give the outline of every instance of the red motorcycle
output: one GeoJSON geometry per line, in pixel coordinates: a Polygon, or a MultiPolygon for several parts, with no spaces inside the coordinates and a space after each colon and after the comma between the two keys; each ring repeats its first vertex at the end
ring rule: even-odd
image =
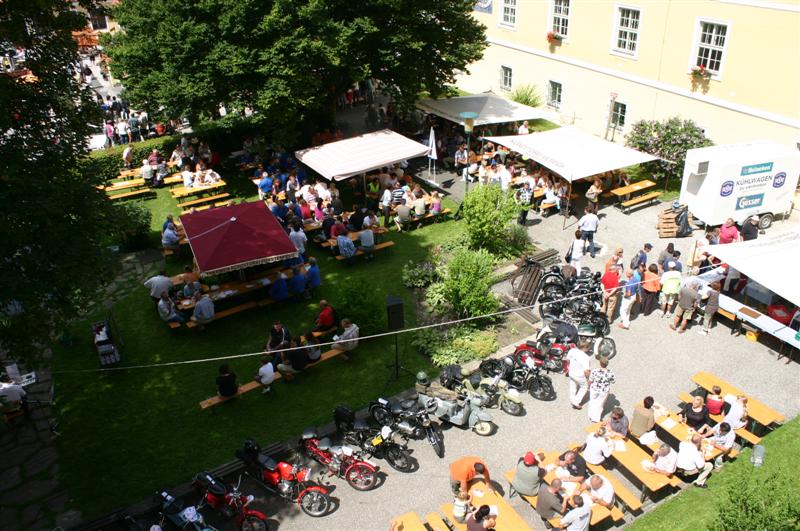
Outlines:
{"type": "Polygon", "coordinates": [[[531,363],[548,371],[567,374],[569,367],[569,361],[565,359],[566,353],[575,345],[568,343],[562,343],[555,341],[549,341],[549,338],[535,342],[528,341],[524,344],[518,345],[514,352],[514,357],[518,359],[520,363],[527,365],[531,363]]]}
{"type": "Polygon", "coordinates": [[[250,439],[245,442],[243,449],[236,452],[236,456],[244,462],[248,468],[246,473],[267,490],[285,500],[297,503],[303,512],[312,517],[320,517],[326,515],[331,507],[331,500],[327,489],[310,481],[311,471],[309,467],[298,467],[285,462],[277,462],[269,457],[262,454],[259,446],[254,440],[250,439]]]}
{"type": "Polygon", "coordinates": [[[198,505],[198,509],[206,504],[227,518],[234,518],[237,525],[241,531],[267,531],[267,517],[264,513],[248,508],[249,504],[255,499],[253,495],[243,495],[239,489],[241,482],[241,475],[236,486],[230,487],[208,472],[203,472],[196,475],[193,483],[201,490],[203,498],[198,505]]]}
{"type": "Polygon", "coordinates": [[[373,489],[377,483],[377,466],[367,461],[359,460],[354,454],[353,449],[347,446],[332,446],[329,438],[320,439],[314,429],[307,429],[302,435],[302,445],[307,455],[326,467],[331,475],[344,478],[352,488],[361,491],[367,491],[373,489]]]}

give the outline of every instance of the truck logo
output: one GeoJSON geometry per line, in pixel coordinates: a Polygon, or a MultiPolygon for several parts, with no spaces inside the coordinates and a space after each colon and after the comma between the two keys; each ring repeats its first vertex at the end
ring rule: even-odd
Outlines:
{"type": "Polygon", "coordinates": [[[729,180],[722,183],[720,191],[720,196],[725,197],[730,196],[734,190],[734,181],[729,180]]]}
{"type": "Polygon", "coordinates": [[[786,181],[786,177],[787,177],[785,172],[782,172],[775,174],[772,185],[774,188],[778,188],[782,186],[786,181]]]}
{"type": "Polygon", "coordinates": [[[745,176],[758,173],[762,173],[771,172],[773,167],[773,162],[768,162],[770,163],[765,163],[743,166],[741,170],[741,176],[745,176]]]}
{"type": "Polygon", "coordinates": [[[764,193],[758,194],[743,196],[737,199],[736,210],[740,210],[758,207],[762,205],[764,197],[764,193]]]}

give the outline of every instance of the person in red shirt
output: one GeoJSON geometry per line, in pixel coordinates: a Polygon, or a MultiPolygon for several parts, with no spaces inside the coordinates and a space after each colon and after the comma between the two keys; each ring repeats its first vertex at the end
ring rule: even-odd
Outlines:
{"type": "Polygon", "coordinates": [[[478,457],[472,456],[466,456],[458,459],[450,464],[449,470],[451,487],[454,493],[461,491],[465,492],[469,492],[469,484],[478,474],[482,475],[485,482],[489,490],[493,492],[491,481],[488,468],[483,460],[478,457]]]}
{"type": "Polygon", "coordinates": [[[725,401],[721,394],[722,392],[720,386],[713,386],[711,394],[707,395],[706,400],[706,406],[710,415],[721,415],[725,401]]]}
{"type": "Polygon", "coordinates": [[[611,264],[608,270],[601,279],[604,290],[603,292],[604,310],[608,319],[609,323],[613,322],[614,316],[620,299],[619,280],[619,272],[622,267],[618,264],[611,264]]]}
{"type": "Polygon", "coordinates": [[[345,234],[346,235],[348,231],[342,220],[341,216],[336,216],[336,222],[331,229],[331,238],[334,239],[341,235],[345,234]]]}
{"type": "Polygon", "coordinates": [[[728,218],[725,222],[720,228],[719,237],[719,244],[726,244],[734,242],[739,241],[740,237],[739,232],[732,218],[728,218]]]}
{"type": "Polygon", "coordinates": [[[336,313],[333,307],[327,302],[329,301],[322,299],[319,304],[321,310],[317,317],[314,330],[317,331],[328,330],[335,326],[336,322],[336,313]]]}

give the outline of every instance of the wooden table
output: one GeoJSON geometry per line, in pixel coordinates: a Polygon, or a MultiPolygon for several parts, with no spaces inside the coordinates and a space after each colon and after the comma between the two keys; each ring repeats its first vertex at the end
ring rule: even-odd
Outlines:
{"type": "Polygon", "coordinates": [[[134,177],[140,174],[140,168],[131,168],[133,169],[129,169],[121,171],[118,177],[118,178],[123,179],[134,177]]]}
{"type": "Polygon", "coordinates": [[[212,184],[200,187],[186,187],[182,186],[171,190],[173,198],[179,198],[189,196],[196,194],[202,193],[206,191],[220,188],[226,186],[224,179],[212,184]]]}
{"type": "Polygon", "coordinates": [[[145,185],[145,181],[143,178],[139,178],[121,182],[115,183],[105,186],[100,186],[99,188],[104,190],[107,192],[111,192],[133,188],[137,188],[145,185]]]}
{"type": "MultiPolygon", "coordinates": [[[[520,531],[533,530],[528,524],[513,508],[503,497],[495,493],[489,492],[488,487],[484,481],[479,481],[472,484],[470,488],[470,492],[473,506],[490,505],[497,506],[498,510],[497,523],[495,527],[496,531],[520,531]],[[476,496],[476,491],[482,492],[483,496],[476,496]]],[[[466,525],[457,523],[453,516],[453,503],[440,506],[441,512],[447,516],[455,525],[456,529],[461,531],[466,530],[466,525]]]]}
{"type": "Polygon", "coordinates": [[[417,513],[412,511],[399,516],[393,519],[394,526],[394,531],[427,531],[421,518],[417,513]]]}
{"type": "Polygon", "coordinates": [[[676,486],[681,482],[676,476],[668,477],[662,474],[645,470],[641,464],[643,460],[651,461],[651,456],[642,449],[634,442],[630,440],[624,440],[625,449],[621,451],[615,448],[612,452],[612,456],[621,466],[629,471],[632,475],[638,479],[642,486],[641,500],[645,500],[648,490],[654,492],[670,485],[676,486]]]}
{"type": "MultiPolygon", "coordinates": [[[[667,415],[656,416],[656,424],[680,442],[690,440],[692,433],[688,430],[692,429],[688,425],[681,421],[679,416],[672,411],[666,410],[667,415]],[[670,427],[666,427],[673,422],[676,423],[670,427]]],[[[706,461],[712,461],[723,452],[712,445],[709,440],[704,438],[702,445],[703,454],[706,461]],[[706,451],[707,448],[711,448],[711,451],[706,451]]]]}
{"type": "MultiPolygon", "coordinates": [[[[381,235],[390,231],[387,227],[379,226],[371,229],[375,236],[381,235]]],[[[324,247],[337,248],[337,238],[331,238],[321,244],[324,247]]],[[[359,238],[362,231],[356,232],[352,231],[347,234],[348,238],[352,241],[356,242],[359,238]]]]}
{"type": "Polygon", "coordinates": [[[722,390],[721,395],[743,395],[748,397],[747,412],[748,416],[753,420],[766,427],[774,423],[782,424],[786,418],[780,413],[729,383],[707,372],[701,371],[692,376],[693,382],[710,393],[713,386],[719,386],[722,390]]]}
{"type": "MultiPolygon", "coordinates": [[[[286,271],[268,273],[254,279],[247,281],[239,281],[222,283],[215,289],[208,292],[212,301],[216,302],[235,297],[261,289],[267,288],[277,279],[277,275],[284,274],[287,280],[293,277],[293,273],[291,269],[286,271]],[[263,282],[268,279],[269,283],[263,282]]],[[[180,299],[176,305],[178,309],[186,311],[194,308],[196,302],[192,299],[180,299]]],[[[307,271],[308,267],[303,265],[303,272],[307,271]]]]}
{"type": "Polygon", "coordinates": [[[648,180],[638,181],[627,186],[617,188],[610,190],[610,193],[614,195],[619,199],[630,194],[651,188],[656,186],[655,182],[648,180]]]}

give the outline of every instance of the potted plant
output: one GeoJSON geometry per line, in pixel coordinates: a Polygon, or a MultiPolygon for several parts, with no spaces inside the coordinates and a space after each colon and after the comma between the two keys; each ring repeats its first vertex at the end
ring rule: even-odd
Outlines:
{"type": "Polygon", "coordinates": [[[690,75],[693,81],[700,82],[709,80],[712,76],[712,73],[706,69],[704,65],[694,66],[691,68],[690,75]]]}
{"type": "Polygon", "coordinates": [[[562,36],[558,34],[551,31],[552,32],[548,32],[546,36],[548,43],[553,44],[560,44],[563,38],[562,36]]]}

